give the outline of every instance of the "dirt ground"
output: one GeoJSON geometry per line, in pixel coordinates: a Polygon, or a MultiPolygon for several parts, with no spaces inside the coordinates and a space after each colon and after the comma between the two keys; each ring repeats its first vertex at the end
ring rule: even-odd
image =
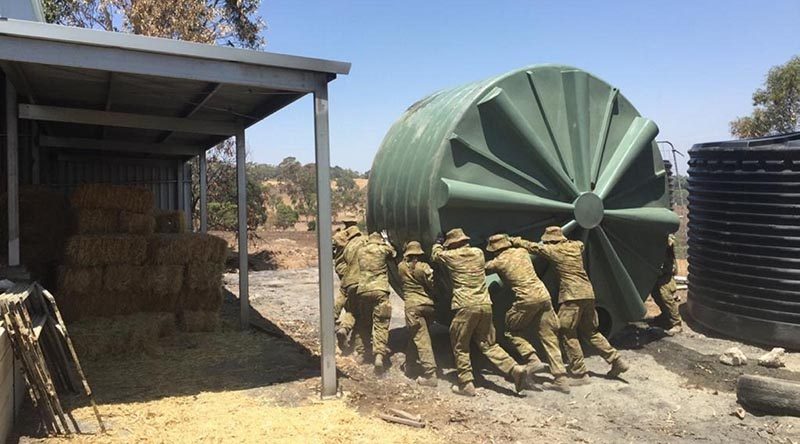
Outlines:
{"type": "MultiPolygon", "coordinates": [[[[513,395],[511,383],[490,370],[483,370],[477,398],[467,399],[451,394],[448,382],[442,381],[437,389],[419,387],[402,372],[406,339],[403,323],[401,300],[393,295],[393,318],[390,338],[393,365],[387,376],[376,378],[368,365],[360,365],[353,356],[338,357],[342,388],[346,401],[365,415],[372,415],[393,407],[421,414],[437,437],[456,442],[527,442],[544,438],[556,442],[765,442],[791,443],[800,442],[800,418],[747,415],[743,421],[731,414],[736,410],[735,381],[740,374],[751,373],[800,380],[800,355],[790,354],[786,369],[773,370],[755,365],[755,359],[766,350],[715,337],[690,321],[682,334],[665,338],[662,330],[642,324],[630,327],[613,339],[633,367],[621,380],[604,377],[608,367],[598,356],[588,357],[588,366],[595,376],[592,384],[576,388],[568,395],[547,391],[528,391],[522,396],[513,395]],[[746,367],[728,367],[718,362],[718,355],[731,346],[739,346],[751,360],[746,367]]],[[[318,312],[315,269],[288,271],[268,271],[251,273],[251,301],[254,308],[312,351],[318,350],[317,332],[318,312]]],[[[447,346],[447,329],[438,326],[433,332],[438,362],[447,381],[454,380],[454,368],[447,346]]],[[[235,292],[236,275],[227,275],[228,285],[235,292]]],[[[651,311],[658,312],[654,304],[650,303],[651,311]]]]}
{"type": "MultiPolygon", "coordinates": [[[[80,442],[318,442],[322,443],[411,442],[509,443],[548,440],[552,442],[757,442],[800,443],[800,418],[747,415],[743,420],[731,415],[738,407],[733,387],[739,374],[752,373],[800,380],[800,354],[789,354],[786,369],[766,369],[753,363],[765,350],[716,337],[689,321],[683,333],[671,338],[644,323],[627,328],[613,340],[633,368],[620,379],[605,378],[608,365],[597,356],[588,357],[587,364],[595,376],[589,386],[574,387],[571,394],[531,390],[518,397],[512,390],[513,384],[484,366],[479,375],[477,398],[463,398],[449,392],[455,375],[446,328],[436,325],[432,330],[442,380],[436,389],[417,386],[404,372],[406,337],[401,300],[393,295],[393,315],[390,338],[392,368],[380,379],[354,356],[337,356],[342,396],[337,401],[319,401],[319,365],[317,272],[315,268],[250,271],[251,316],[259,327],[240,332],[237,327],[237,273],[225,274],[226,286],[232,293],[223,308],[223,325],[218,333],[180,333],[162,340],[151,354],[84,362],[85,367],[110,430],[107,435],[98,435],[88,407],[82,399],[68,402],[85,434],[69,440],[80,442]],[[427,427],[420,429],[386,423],[376,417],[391,407],[421,415],[427,427]],[[751,359],[746,367],[727,367],[718,362],[719,353],[736,345],[751,359]]],[[[31,413],[21,429],[18,442],[63,441],[43,437],[31,413]]],[[[292,232],[270,235],[295,242],[299,249],[313,244],[313,237],[291,238],[292,232]]],[[[658,312],[650,302],[650,313],[658,312]]]]}

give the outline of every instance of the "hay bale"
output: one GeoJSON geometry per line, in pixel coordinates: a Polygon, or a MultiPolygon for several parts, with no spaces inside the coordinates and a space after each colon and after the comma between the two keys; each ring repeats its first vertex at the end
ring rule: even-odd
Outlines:
{"type": "Polygon", "coordinates": [[[105,267],[103,277],[103,287],[106,291],[114,293],[140,293],[146,291],[146,283],[147,275],[145,266],[135,265],[129,265],[110,265],[105,267]]]}
{"type": "Polygon", "coordinates": [[[175,328],[175,319],[173,313],[137,313],[132,315],[122,316],[89,318],[70,324],[68,328],[80,360],[96,360],[101,358],[144,353],[158,353],[158,339],[174,334],[175,328]]]}
{"type": "Polygon", "coordinates": [[[154,208],[154,195],[150,189],[142,187],[124,186],[105,184],[84,184],[77,187],[70,197],[70,203],[74,208],[85,209],[101,209],[122,210],[144,214],[151,213],[154,208]]]}
{"type": "Polygon", "coordinates": [[[184,283],[184,267],[180,265],[151,265],[146,268],[146,289],[149,293],[158,295],[171,294],[175,294],[179,292],[184,283]]]}
{"type": "Polygon", "coordinates": [[[73,232],[77,234],[110,234],[119,232],[119,210],[97,209],[78,209],[73,212],[73,232]]]}
{"type": "Polygon", "coordinates": [[[57,292],[78,295],[86,295],[101,292],[103,287],[103,269],[99,267],[88,267],[60,266],[58,269],[58,279],[57,292]]]}
{"type": "Polygon", "coordinates": [[[156,220],[152,214],[143,214],[126,211],[121,211],[119,214],[119,231],[123,233],[145,235],[149,235],[154,233],[156,225],[156,220]]]}
{"type": "Polygon", "coordinates": [[[220,318],[218,312],[202,311],[184,311],[177,316],[177,325],[179,330],[186,332],[212,332],[217,331],[220,325],[220,318]]]}
{"type": "Polygon", "coordinates": [[[184,285],[179,294],[178,305],[179,311],[219,311],[223,302],[223,291],[221,287],[213,288],[202,290],[191,289],[184,285]]]}
{"type": "Polygon", "coordinates": [[[223,284],[223,280],[224,264],[216,263],[189,263],[186,268],[186,273],[185,286],[192,290],[207,290],[221,288],[223,284]]]}
{"type": "Polygon", "coordinates": [[[65,258],[68,265],[89,266],[112,265],[118,264],[138,265],[143,263],[147,256],[147,238],[143,236],[127,235],[79,235],[70,237],[67,241],[65,258]]]}
{"type": "Polygon", "coordinates": [[[185,212],[172,210],[171,211],[165,210],[157,210],[155,214],[156,226],[156,233],[187,233],[187,224],[185,212]]]}
{"type": "Polygon", "coordinates": [[[227,253],[227,243],[221,238],[207,234],[195,233],[186,233],[182,234],[157,234],[150,237],[149,254],[150,260],[156,264],[224,263],[227,253]]]}

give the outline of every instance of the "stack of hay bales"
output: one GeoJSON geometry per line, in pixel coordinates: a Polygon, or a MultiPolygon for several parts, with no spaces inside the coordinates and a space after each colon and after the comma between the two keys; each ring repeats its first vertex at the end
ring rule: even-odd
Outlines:
{"type": "Polygon", "coordinates": [[[58,290],[59,302],[68,318],[74,320],[89,317],[109,317],[142,312],[167,313],[189,319],[214,317],[222,305],[222,275],[227,245],[223,239],[204,234],[186,233],[185,216],[180,212],[154,212],[154,195],[148,189],[105,185],[86,185],[78,188],[71,197],[74,214],[74,236],[67,239],[64,264],[59,270],[58,290]],[[203,312],[201,317],[193,312],[203,312]]]}

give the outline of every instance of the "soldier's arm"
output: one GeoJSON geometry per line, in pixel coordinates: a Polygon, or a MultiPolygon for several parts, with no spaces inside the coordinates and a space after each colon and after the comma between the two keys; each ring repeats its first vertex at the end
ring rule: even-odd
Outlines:
{"type": "Polygon", "coordinates": [[[437,263],[446,264],[446,257],[444,247],[439,243],[433,245],[432,249],[431,256],[430,255],[432,261],[437,263]]]}
{"type": "Polygon", "coordinates": [[[540,243],[531,242],[520,237],[510,237],[509,239],[514,247],[522,248],[526,249],[529,253],[534,254],[541,254],[543,251],[544,245],[540,243]]]}
{"type": "Polygon", "coordinates": [[[422,262],[417,262],[417,268],[421,275],[423,284],[430,289],[434,288],[433,274],[433,270],[431,266],[426,263],[422,262]]]}
{"type": "Polygon", "coordinates": [[[496,273],[498,268],[498,259],[496,258],[486,262],[485,267],[487,274],[494,273],[496,273]]]}

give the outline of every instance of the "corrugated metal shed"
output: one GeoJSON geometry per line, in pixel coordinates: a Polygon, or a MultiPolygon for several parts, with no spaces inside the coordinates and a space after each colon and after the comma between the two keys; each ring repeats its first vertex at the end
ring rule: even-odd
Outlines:
{"type": "MultiPolygon", "coordinates": [[[[2,18],[0,22],[0,67],[4,76],[3,105],[6,137],[2,138],[7,173],[9,266],[19,265],[18,184],[43,182],[67,191],[81,182],[135,183],[150,186],[157,194],[159,207],[189,209],[190,195],[188,160],[198,159],[201,230],[205,231],[206,150],[233,136],[236,140],[239,241],[239,262],[241,270],[247,270],[245,147],[245,129],[309,93],[314,95],[315,132],[317,168],[318,222],[323,396],[336,394],[331,241],[328,105],[328,83],[338,75],[349,73],[349,63],[69,27],[2,18]]],[[[246,273],[238,274],[242,327],[249,326],[248,278],[246,273]]]]}

